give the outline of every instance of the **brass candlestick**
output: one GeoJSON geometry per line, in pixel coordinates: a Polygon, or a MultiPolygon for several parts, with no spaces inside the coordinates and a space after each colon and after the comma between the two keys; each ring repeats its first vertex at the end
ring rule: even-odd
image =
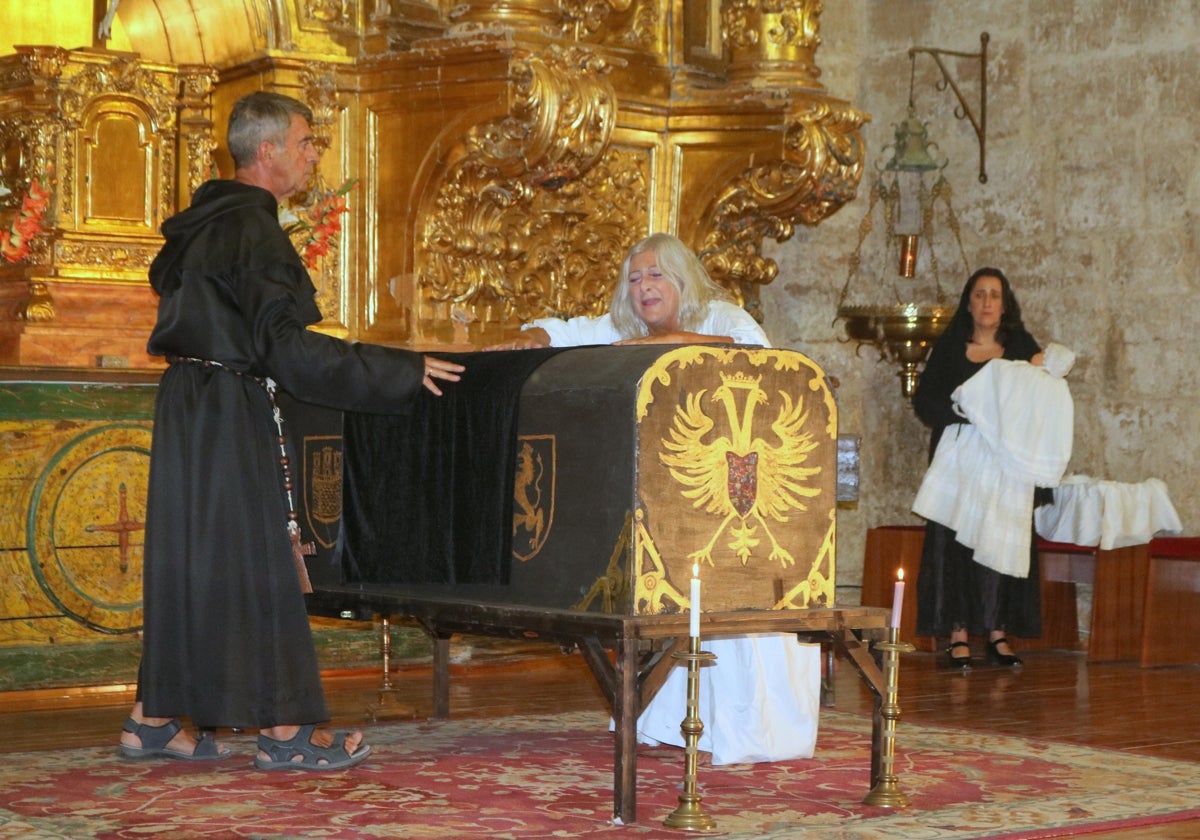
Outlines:
{"type": "Polygon", "coordinates": [[[702,662],[716,660],[715,654],[700,650],[700,640],[698,636],[691,636],[687,653],[675,651],[673,658],[685,660],[688,668],[687,681],[686,715],[680,726],[685,742],[685,769],[683,791],[679,797],[679,805],[664,821],[664,826],[693,831],[707,831],[715,828],[716,822],[702,809],[702,798],[697,792],[698,742],[704,728],[699,712],[699,673],[702,662]]]}
{"type": "Polygon", "coordinates": [[[367,710],[368,716],[373,722],[387,718],[413,718],[416,714],[415,707],[396,701],[400,689],[392,684],[390,674],[391,647],[390,620],[388,616],[382,616],[381,624],[380,651],[381,655],[382,677],[378,695],[378,704],[369,705],[367,710]]]}
{"type": "Polygon", "coordinates": [[[884,652],[884,672],[886,683],[886,698],[881,710],[884,726],[882,737],[882,751],[879,776],[871,790],[864,799],[864,804],[895,808],[907,807],[910,803],[906,795],[899,789],[894,769],[896,722],[901,714],[898,702],[898,686],[899,652],[912,652],[915,646],[898,640],[898,627],[889,627],[887,642],[875,642],[875,648],[884,652]]]}

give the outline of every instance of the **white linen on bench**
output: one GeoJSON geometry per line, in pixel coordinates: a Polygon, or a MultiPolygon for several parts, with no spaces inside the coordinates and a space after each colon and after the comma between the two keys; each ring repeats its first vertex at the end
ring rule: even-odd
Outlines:
{"type": "Polygon", "coordinates": [[[1135,484],[1097,479],[1086,475],[1071,475],[1064,477],[1054,492],[1054,503],[1040,507],[1035,512],[1036,529],[1040,536],[1050,541],[1087,546],[1099,546],[1103,551],[1148,543],[1155,535],[1179,535],[1182,531],[1182,523],[1169,497],[1165,483],[1161,479],[1151,478],[1135,484]]]}

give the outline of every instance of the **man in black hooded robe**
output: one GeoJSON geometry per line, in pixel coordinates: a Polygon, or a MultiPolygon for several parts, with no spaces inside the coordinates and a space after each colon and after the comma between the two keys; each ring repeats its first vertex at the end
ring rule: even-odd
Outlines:
{"type": "Polygon", "coordinates": [[[329,720],[303,596],[294,526],[285,426],[278,425],[273,390],[275,386],[302,401],[356,412],[395,413],[405,412],[423,387],[440,396],[435,379],[457,381],[461,366],[408,351],[339,340],[306,329],[321,320],[309,274],[278,219],[278,203],[307,184],[319,157],[310,129],[311,111],[296,99],[260,91],[238,101],[229,120],[229,147],[237,169],[233,180],[212,180],[197,190],[191,207],[163,224],[166,244],[151,266],[150,281],[161,299],[148,350],[170,360],[158,389],[150,465],[144,557],[144,640],[137,701],[122,733],[119,751],[128,758],[163,757],[196,760],[228,756],[205,731],[220,727],[260,729],[256,766],[334,769],[360,762],[369,751],[359,732],[333,734],[315,726],[329,720]],[[198,740],[180,726],[178,716],[186,716],[202,731],[198,740]]]}

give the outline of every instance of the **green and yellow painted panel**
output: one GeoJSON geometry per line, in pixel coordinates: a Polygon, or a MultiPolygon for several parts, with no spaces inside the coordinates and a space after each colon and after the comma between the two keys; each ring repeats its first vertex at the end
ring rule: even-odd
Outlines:
{"type": "Polygon", "coordinates": [[[85,641],[136,632],[141,624],[142,537],[155,389],[154,379],[132,377],[127,381],[88,382],[48,381],[0,381],[0,580],[0,645],[22,645],[85,641]]]}

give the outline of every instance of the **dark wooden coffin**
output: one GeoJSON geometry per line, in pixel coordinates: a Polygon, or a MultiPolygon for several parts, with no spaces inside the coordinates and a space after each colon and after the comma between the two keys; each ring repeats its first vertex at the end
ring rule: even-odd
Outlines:
{"type": "MultiPolygon", "coordinates": [[[[517,420],[511,524],[511,557],[504,581],[496,583],[396,583],[387,569],[404,566],[422,546],[403,540],[374,579],[331,580],[327,570],[309,568],[318,591],[323,583],[400,588],[409,593],[530,606],[635,615],[683,612],[689,606],[689,580],[696,572],[702,582],[702,611],[833,607],[834,598],[837,431],[835,402],[823,371],[808,357],[790,350],[691,346],[577,347],[549,358],[521,385],[517,420]]],[[[398,508],[382,516],[408,517],[412,509],[398,508]]]]}

